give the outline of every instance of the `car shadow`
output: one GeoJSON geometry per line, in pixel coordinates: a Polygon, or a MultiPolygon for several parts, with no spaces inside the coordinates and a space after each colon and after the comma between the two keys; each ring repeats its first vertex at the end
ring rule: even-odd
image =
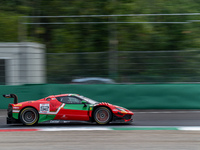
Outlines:
{"type": "Polygon", "coordinates": [[[56,127],[111,127],[115,126],[113,127],[124,126],[133,126],[133,123],[112,123],[104,125],[100,125],[95,123],[83,123],[71,122],[69,123],[58,123],[60,124],[54,123],[49,124],[45,123],[40,123],[36,125],[30,126],[26,126],[22,124],[17,124],[5,125],[1,125],[0,128],[35,128],[40,127],[38,128],[43,127],[41,128],[46,127],[51,127],[49,128],[53,127],[51,128],[56,127]]]}

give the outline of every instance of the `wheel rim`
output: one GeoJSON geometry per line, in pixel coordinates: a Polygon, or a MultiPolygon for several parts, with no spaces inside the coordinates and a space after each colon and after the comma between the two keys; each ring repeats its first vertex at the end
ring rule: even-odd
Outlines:
{"type": "Polygon", "coordinates": [[[32,123],[33,122],[36,120],[36,113],[32,111],[26,111],[28,112],[24,112],[23,118],[24,122],[28,123],[32,123]]]}
{"type": "Polygon", "coordinates": [[[102,109],[101,109],[97,111],[96,114],[96,120],[101,123],[104,123],[108,121],[109,119],[109,115],[110,117],[108,110],[102,109]]]}

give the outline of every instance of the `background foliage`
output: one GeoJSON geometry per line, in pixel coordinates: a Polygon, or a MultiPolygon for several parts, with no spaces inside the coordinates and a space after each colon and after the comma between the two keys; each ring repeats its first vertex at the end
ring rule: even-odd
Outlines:
{"type": "MultiPolygon", "coordinates": [[[[183,82],[195,82],[200,81],[198,68],[199,64],[199,54],[198,50],[200,45],[199,27],[199,23],[175,24],[154,24],[150,23],[122,24],[93,24],[53,25],[51,24],[27,25],[27,41],[38,42],[45,44],[47,48],[47,53],[69,53],[92,52],[109,52],[110,48],[110,43],[117,42],[118,59],[117,74],[109,73],[109,57],[106,55],[93,55],[93,60],[86,58],[90,56],[77,54],[70,57],[65,57],[58,55],[48,55],[47,64],[53,64],[47,66],[48,83],[56,83],[69,82],[73,77],[96,76],[108,77],[113,78],[119,82],[127,81],[134,82],[145,82],[149,81],[156,82],[172,82],[176,81],[183,82]],[[120,53],[128,51],[134,52],[135,51],[145,52],[152,51],[178,51],[176,50],[187,51],[192,51],[189,53],[176,52],[170,53],[120,53]],[[116,41],[112,41],[111,35],[116,33],[116,41]],[[66,64],[77,64],[72,67],[66,64]],[[88,64],[99,64],[96,66],[91,66],[88,64]],[[55,75],[59,72],[60,76],[55,75]],[[73,69],[77,71],[72,72],[73,69]]],[[[32,1],[28,0],[2,0],[0,3],[0,42],[14,42],[18,41],[18,20],[20,16],[57,16],[80,15],[137,14],[158,14],[187,13],[195,13],[200,12],[200,2],[197,0],[176,0],[172,1],[160,0],[103,0],[96,1],[90,0],[75,0],[71,1],[61,0],[36,0],[32,1]]],[[[190,16],[182,15],[184,16],[159,16],[117,17],[114,21],[127,22],[186,22],[189,20],[198,20],[200,17],[192,15],[190,16]]],[[[27,19],[27,22],[43,22],[47,23],[58,22],[100,22],[113,21],[110,17],[92,18],[43,18],[27,19]]]]}

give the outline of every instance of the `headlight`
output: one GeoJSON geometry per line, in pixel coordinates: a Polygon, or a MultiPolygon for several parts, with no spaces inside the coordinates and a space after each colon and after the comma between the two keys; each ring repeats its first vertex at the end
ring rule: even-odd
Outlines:
{"type": "Polygon", "coordinates": [[[125,111],[127,110],[120,108],[116,108],[118,110],[127,112],[125,111]]]}

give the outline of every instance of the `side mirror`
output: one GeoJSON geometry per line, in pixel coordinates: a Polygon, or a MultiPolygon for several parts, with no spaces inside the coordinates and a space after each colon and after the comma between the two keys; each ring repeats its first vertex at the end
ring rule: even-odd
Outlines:
{"type": "Polygon", "coordinates": [[[85,101],[80,102],[85,105],[83,106],[86,107],[87,107],[87,102],[85,101]]]}

